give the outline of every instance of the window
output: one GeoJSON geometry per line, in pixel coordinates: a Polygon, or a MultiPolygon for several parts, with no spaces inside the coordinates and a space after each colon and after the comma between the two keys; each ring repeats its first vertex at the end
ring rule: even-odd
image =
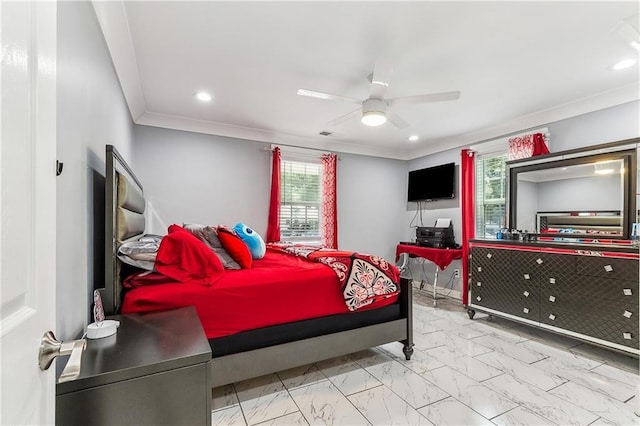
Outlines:
{"type": "Polygon", "coordinates": [[[320,243],[321,236],[320,231],[320,219],[322,176],[322,167],[319,160],[299,159],[289,159],[283,158],[281,162],[280,184],[281,188],[280,221],[280,232],[282,241],[303,241],[309,243],[320,243]]]}
{"type": "Polygon", "coordinates": [[[476,176],[476,236],[482,238],[495,238],[497,231],[506,226],[506,167],[507,153],[498,154],[494,153],[476,157],[476,164],[475,168],[476,176]]]}

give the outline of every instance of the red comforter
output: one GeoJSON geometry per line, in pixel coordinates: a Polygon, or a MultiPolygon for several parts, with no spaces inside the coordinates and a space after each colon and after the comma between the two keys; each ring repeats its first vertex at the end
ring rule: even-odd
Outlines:
{"type": "MultiPolygon", "coordinates": [[[[266,257],[254,261],[251,269],[227,270],[210,286],[190,283],[170,282],[152,273],[146,278],[149,285],[137,286],[126,293],[122,309],[123,313],[165,310],[191,305],[195,306],[207,337],[212,338],[224,336],[252,329],[301,320],[349,312],[342,293],[340,281],[332,269],[323,264],[267,249],[266,257]]],[[[397,300],[397,293],[373,302],[362,309],[371,309],[391,304],[397,300]]]]}

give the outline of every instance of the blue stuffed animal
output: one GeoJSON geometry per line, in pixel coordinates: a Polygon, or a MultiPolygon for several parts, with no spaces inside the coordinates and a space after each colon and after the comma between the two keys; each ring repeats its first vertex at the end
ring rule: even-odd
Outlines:
{"type": "Polygon", "coordinates": [[[252,229],[246,225],[242,223],[237,223],[233,229],[248,247],[250,252],[253,259],[259,259],[263,258],[266,252],[266,246],[261,236],[256,232],[252,229]]]}

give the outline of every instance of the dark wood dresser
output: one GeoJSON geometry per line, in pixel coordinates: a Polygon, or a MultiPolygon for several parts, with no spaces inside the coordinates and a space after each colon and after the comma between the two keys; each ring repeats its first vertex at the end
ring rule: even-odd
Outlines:
{"type": "MultiPolygon", "coordinates": [[[[194,308],[188,307],[164,312],[123,315],[112,317],[120,322],[117,334],[109,337],[87,341],[87,347],[82,356],[81,373],[77,380],[56,384],[56,425],[165,425],[170,424],[211,425],[211,350],[194,308]]],[[[58,371],[65,365],[67,356],[60,360],[58,371]]]]}
{"type": "Polygon", "coordinates": [[[638,356],[640,352],[639,343],[639,283],[640,255],[637,247],[587,244],[558,243],[473,240],[471,246],[468,311],[471,319],[476,310],[505,317],[638,356]]]}

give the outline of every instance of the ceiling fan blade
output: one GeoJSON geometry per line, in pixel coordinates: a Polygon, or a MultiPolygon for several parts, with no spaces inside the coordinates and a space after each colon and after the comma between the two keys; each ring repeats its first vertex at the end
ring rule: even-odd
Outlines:
{"type": "Polygon", "coordinates": [[[298,89],[297,95],[315,98],[321,99],[332,100],[337,100],[344,101],[352,103],[361,104],[361,100],[349,97],[337,95],[321,92],[305,89],[298,89]]]}
{"type": "Polygon", "coordinates": [[[384,99],[390,80],[391,75],[393,68],[391,61],[385,58],[379,58],[376,62],[371,79],[370,98],[384,99]]]}
{"type": "Polygon", "coordinates": [[[389,106],[408,105],[413,105],[417,104],[438,102],[455,100],[459,99],[460,95],[460,91],[454,91],[450,92],[437,93],[405,97],[395,98],[387,100],[389,106]]]}
{"type": "Polygon", "coordinates": [[[409,126],[409,123],[408,123],[398,115],[391,111],[387,111],[386,115],[389,122],[393,124],[395,126],[399,128],[404,128],[409,126]]]}
{"type": "Polygon", "coordinates": [[[333,126],[337,126],[347,121],[360,115],[361,113],[361,108],[352,111],[329,122],[328,125],[333,126]]]}

